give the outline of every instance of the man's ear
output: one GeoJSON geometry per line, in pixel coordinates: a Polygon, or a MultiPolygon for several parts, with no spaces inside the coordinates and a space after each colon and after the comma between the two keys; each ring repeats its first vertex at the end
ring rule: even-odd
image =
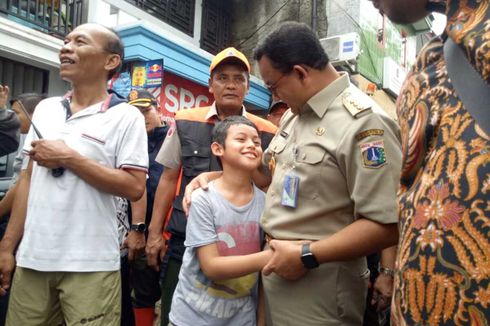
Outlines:
{"type": "Polygon", "coordinates": [[[309,76],[309,72],[307,68],[305,66],[301,65],[294,65],[293,68],[294,72],[298,74],[299,78],[302,82],[309,76]]]}
{"type": "Polygon", "coordinates": [[[208,90],[210,94],[213,94],[212,83],[212,74],[208,80],[208,90]]]}
{"type": "Polygon", "coordinates": [[[107,71],[111,71],[114,69],[118,67],[121,62],[121,57],[117,54],[109,54],[106,59],[105,68],[107,71]]]}
{"type": "Polygon", "coordinates": [[[211,144],[211,148],[213,155],[214,155],[218,157],[222,156],[224,151],[223,146],[216,142],[214,142],[211,144]]]}

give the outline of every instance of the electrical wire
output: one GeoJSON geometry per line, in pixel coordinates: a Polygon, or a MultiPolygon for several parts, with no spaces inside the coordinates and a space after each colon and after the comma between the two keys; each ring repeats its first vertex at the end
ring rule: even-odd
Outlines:
{"type": "Polygon", "coordinates": [[[270,22],[272,18],[274,18],[290,1],[291,0],[286,0],[276,11],[276,12],[272,15],[261,25],[244,40],[237,45],[236,48],[240,49],[240,48],[244,43],[248,41],[258,32],[268,23],[270,22]]]}
{"type": "MultiPolygon", "coordinates": [[[[358,22],[335,0],[333,1],[341,11],[343,11],[359,30],[362,40],[366,46],[367,51],[370,62],[375,74],[378,79],[381,79],[378,72],[377,68],[372,57],[371,52],[368,47],[366,38],[362,29],[358,22]]],[[[257,33],[268,23],[292,0],[286,0],[267,20],[254,31],[246,38],[237,45],[236,48],[240,49],[243,44],[247,42],[257,33]]],[[[301,5],[301,1],[299,1],[300,7],[301,5]]],[[[298,9],[298,15],[299,13],[299,7],[298,9]]]]}
{"type": "Polygon", "coordinates": [[[342,12],[343,11],[346,15],[353,23],[358,29],[360,33],[361,38],[361,42],[364,42],[371,65],[377,78],[377,79],[382,80],[377,70],[377,68],[375,64],[368,45],[367,40],[361,26],[336,0],[332,0],[342,12]]]}

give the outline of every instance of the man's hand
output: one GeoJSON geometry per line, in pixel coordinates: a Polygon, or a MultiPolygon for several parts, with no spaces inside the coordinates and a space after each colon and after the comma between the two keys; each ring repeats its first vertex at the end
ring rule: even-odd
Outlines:
{"type": "Polygon", "coordinates": [[[208,188],[208,183],[213,180],[219,177],[223,172],[206,172],[202,173],[196,177],[186,186],[184,196],[182,203],[183,208],[186,215],[190,214],[189,213],[189,209],[191,204],[191,196],[193,191],[200,188],[207,190],[208,188]]]}
{"type": "Polygon", "coordinates": [[[65,144],[65,142],[61,140],[36,140],[31,143],[32,148],[29,154],[32,159],[37,162],[38,165],[51,169],[62,167],[64,167],[64,161],[72,157],[76,152],[65,144]]]}
{"type": "Polygon", "coordinates": [[[381,273],[377,278],[374,284],[373,289],[373,293],[372,297],[371,304],[376,306],[376,309],[378,312],[384,310],[390,306],[393,292],[394,280],[392,276],[385,274],[381,273]]]}
{"type": "Polygon", "coordinates": [[[4,86],[0,85],[0,110],[5,108],[6,106],[7,101],[9,94],[9,88],[8,86],[4,86]]]}
{"type": "Polygon", "coordinates": [[[5,251],[1,250],[0,253],[0,295],[3,296],[7,294],[7,291],[10,287],[12,274],[15,267],[15,260],[14,255],[10,252],[5,251]]]}
{"type": "Polygon", "coordinates": [[[140,232],[132,231],[130,231],[127,238],[125,240],[123,244],[123,248],[128,248],[128,260],[131,261],[135,260],[139,254],[141,254],[145,249],[145,234],[140,232]]]}
{"type": "Polygon", "coordinates": [[[269,245],[273,251],[273,255],[263,270],[264,275],[268,275],[273,272],[287,280],[296,280],[302,277],[308,271],[304,266],[301,260],[301,252],[303,241],[270,240],[269,245]]]}
{"type": "Polygon", "coordinates": [[[147,265],[157,271],[161,270],[160,269],[160,263],[162,262],[167,249],[163,237],[160,233],[156,234],[149,232],[148,239],[146,245],[145,251],[147,258],[147,265]]]}

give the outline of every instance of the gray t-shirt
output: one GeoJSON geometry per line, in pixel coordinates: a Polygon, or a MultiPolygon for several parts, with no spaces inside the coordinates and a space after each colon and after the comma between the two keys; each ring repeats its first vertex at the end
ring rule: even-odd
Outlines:
{"type": "Polygon", "coordinates": [[[259,189],[254,186],[254,195],[252,200],[244,206],[238,207],[234,206],[219,193],[212,181],[208,191],[196,190],[192,196],[192,203],[187,223],[185,244],[186,248],[179,276],[179,281],[174,294],[169,318],[172,323],[178,326],[231,325],[237,326],[256,325],[256,306],[258,273],[253,273],[243,277],[214,282],[207,278],[201,270],[196,249],[216,242],[220,256],[244,255],[259,252],[261,248],[261,236],[259,222],[265,203],[265,194],[259,189]]]}

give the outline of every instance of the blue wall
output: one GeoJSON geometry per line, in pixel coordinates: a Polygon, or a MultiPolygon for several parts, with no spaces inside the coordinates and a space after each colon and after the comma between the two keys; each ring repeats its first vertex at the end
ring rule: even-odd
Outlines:
{"type": "MultiPolygon", "coordinates": [[[[190,50],[151,31],[145,25],[136,25],[119,29],[118,31],[125,45],[125,60],[130,61],[144,61],[164,58],[164,69],[172,73],[207,87],[208,84],[210,59],[206,58],[195,53],[190,50]]],[[[245,97],[245,102],[264,110],[268,109],[270,94],[266,88],[254,82],[251,82],[249,94],[245,97]]]]}

